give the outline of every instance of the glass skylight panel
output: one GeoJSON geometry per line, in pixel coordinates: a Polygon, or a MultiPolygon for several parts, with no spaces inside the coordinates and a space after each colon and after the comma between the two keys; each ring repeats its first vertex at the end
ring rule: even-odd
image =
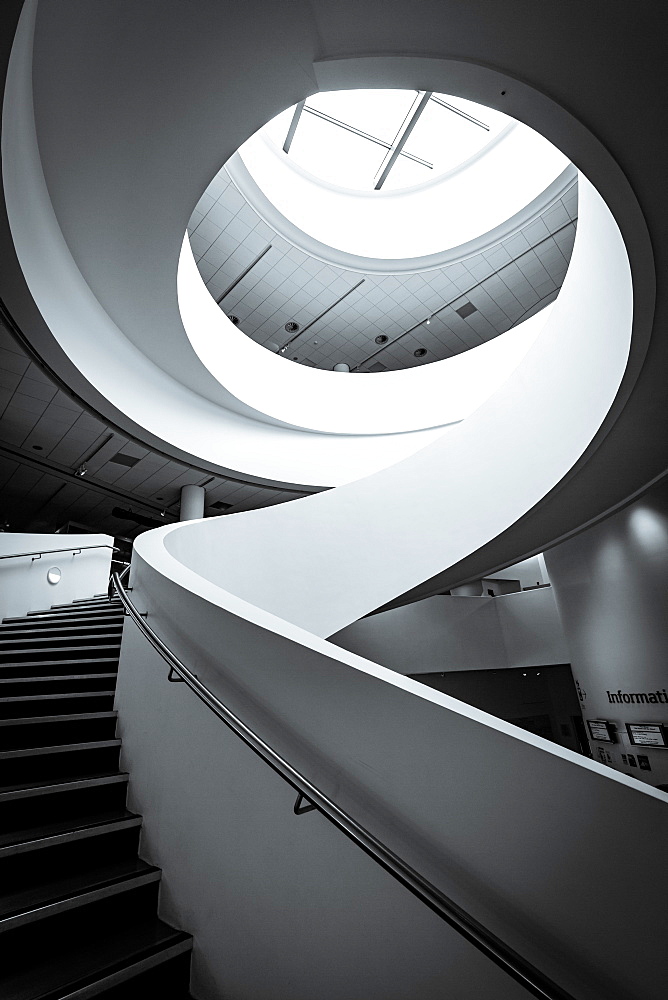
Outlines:
{"type": "Polygon", "coordinates": [[[315,116],[303,112],[290,148],[290,157],[300,166],[324,181],[344,187],[361,190],[369,189],[387,150],[383,147],[315,116]]]}
{"type": "MultiPolygon", "coordinates": [[[[391,90],[321,92],[306,100],[289,149],[290,160],[318,178],[341,187],[371,192],[391,147],[407,118],[414,112],[423,92],[391,90]]],[[[434,94],[422,111],[403,149],[382,186],[386,190],[399,190],[429,181],[465,162],[478,153],[506,126],[509,120],[502,114],[463,99],[434,94]],[[475,120],[470,120],[458,114],[458,110],[475,120]],[[443,106],[439,101],[443,101],[455,110],[443,106]],[[424,162],[416,163],[413,156],[424,162]]],[[[276,118],[265,128],[265,135],[279,148],[283,148],[294,111],[291,107],[276,118]]]]}
{"type": "Polygon", "coordinates": [[[306,100],[306,107],[312,107],[369,134],[381,139],[391,144],[405,117],[409,112],[416,97],[416,91],[382,90],[357,90],[320,93],[306,100]]]}
{"type": "Polygon", "coordinates": [[[422,157],[434,163],[433,175],[438,175],[451,170],[481,151],[508,123],[506,116],[464,100],[442,96],[443,100],[487,125],[489,130],[464,118],[431,99],[416,124],[406,144],[406,151],[422,157]]]}

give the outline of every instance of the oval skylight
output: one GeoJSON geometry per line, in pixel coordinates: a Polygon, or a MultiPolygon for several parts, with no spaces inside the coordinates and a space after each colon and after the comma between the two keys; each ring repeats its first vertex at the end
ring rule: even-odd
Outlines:
{"type": "Polygon", "coordinates": [[[320,93],[281,113],[250,138],[226,165],[238,188],[265,221],[297,246],[326,261],[332,248],[343,265],[367,271],[390,261],[394,270],[412,266],[419,257],[423,266],[435,266],[453,250],[472,253],[471,244],[499,234],[510,220],[528,207],[565,169],[569,162],[551,143],[527,126],[491,109],[457,97],[420,91],[362,90],[320,93]]]}
{"type": "Polygon", "coordinates": [[[296,164],[324,182],[359,191],[396,190],[428,182],[475,156],[514,121],[501,113],[466,100],[428,92],[389,90],[321,92],[277,116],[265,128],[265,135],[296,164]]]}

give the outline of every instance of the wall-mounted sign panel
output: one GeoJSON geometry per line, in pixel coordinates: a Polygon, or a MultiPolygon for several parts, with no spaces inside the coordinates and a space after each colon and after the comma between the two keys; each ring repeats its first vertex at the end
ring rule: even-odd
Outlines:
{"type": "Polygon", "coordinates": [[[664,726],[658,723],[646,724],[637,724],[627,723],[626,726],[630,742],[634,745],[639,746],[668,748],[668,735],[664,726]]]}
{"type": "Polygon", "coordinates": [[[615,743],[614,731],[611,727],[611,724],[603,720],[586,720],[590,735],[592,739],[600,742],[615,743]]]}

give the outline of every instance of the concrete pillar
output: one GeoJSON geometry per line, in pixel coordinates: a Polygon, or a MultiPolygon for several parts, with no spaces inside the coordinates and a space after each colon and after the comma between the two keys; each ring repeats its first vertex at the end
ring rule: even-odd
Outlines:
{"type": "MultiPolygon", "coordinates": [[[[613,743],[593,738],[587,725],[588,736],[594,759],[653,785],[668,784],[668,748],[632,745],[626,724],[664,726],[668,734],[668,568],[668,487],[656,487],[637,502],[544,554],[571,657],[572,668],[585,722],[601,720],[612,725],[613,743]]],[[[650,744],[662,735],[648,730],[636,737],[650,744]]],[[[594,729],[605,736],[605,729],[594,729]]]]}
{"type": "Polygon", "coordinates": [[[199,519],[204,517],[204,510],[206,491],[204,487],[192,485],[186,485],[181,489],[180,521],[199,519]]]}

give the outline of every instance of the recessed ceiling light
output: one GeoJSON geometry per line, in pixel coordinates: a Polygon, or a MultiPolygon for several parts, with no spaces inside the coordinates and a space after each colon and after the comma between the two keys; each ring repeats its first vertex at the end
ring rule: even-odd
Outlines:
{"type": "Polygon", "coordinates": [[[228,510],[232,505],[231,503],[227,503],[219,500],[214,503],[210,505],[211,509],[222,511],[228,510]]]}
{"type": "Polygon", "coordinates": [[[290,333],[297,332],[300,328],[299,324],[294,321],[290,321],[285,324],[285,330],[290,333]]]}
{"type": "Polygon", "coordinates": [[[478,309],[470,302],[465,302],[464,304],[455,310],[461,318],[465,319],[478,309]]]}
{"type": "Polygon", "coordinates": [[[240,321],[238,317],[236,315],[230,314],[229,313],[228,318],[234,325],[238,325],[240,321]]]}
{"type": "Polygon", "coordinates": [[[42,451],[43,449],[44,448],[40,445],[34,445],[33,444],[32,449],[38,451],[42,451]]]}
{"type": "Polygon", "coordinates": [[[427,354],[427,350],[424,348],[418,348],[413,352],[415,357],[419,358],[423,357],[427,354]]]}
{"type": "Polygon", "coordinates": [[[388,336],[383,334],[382,334],[375,337],[375,343],[380,345],[386,343],[388,340],[388,336]]]}

